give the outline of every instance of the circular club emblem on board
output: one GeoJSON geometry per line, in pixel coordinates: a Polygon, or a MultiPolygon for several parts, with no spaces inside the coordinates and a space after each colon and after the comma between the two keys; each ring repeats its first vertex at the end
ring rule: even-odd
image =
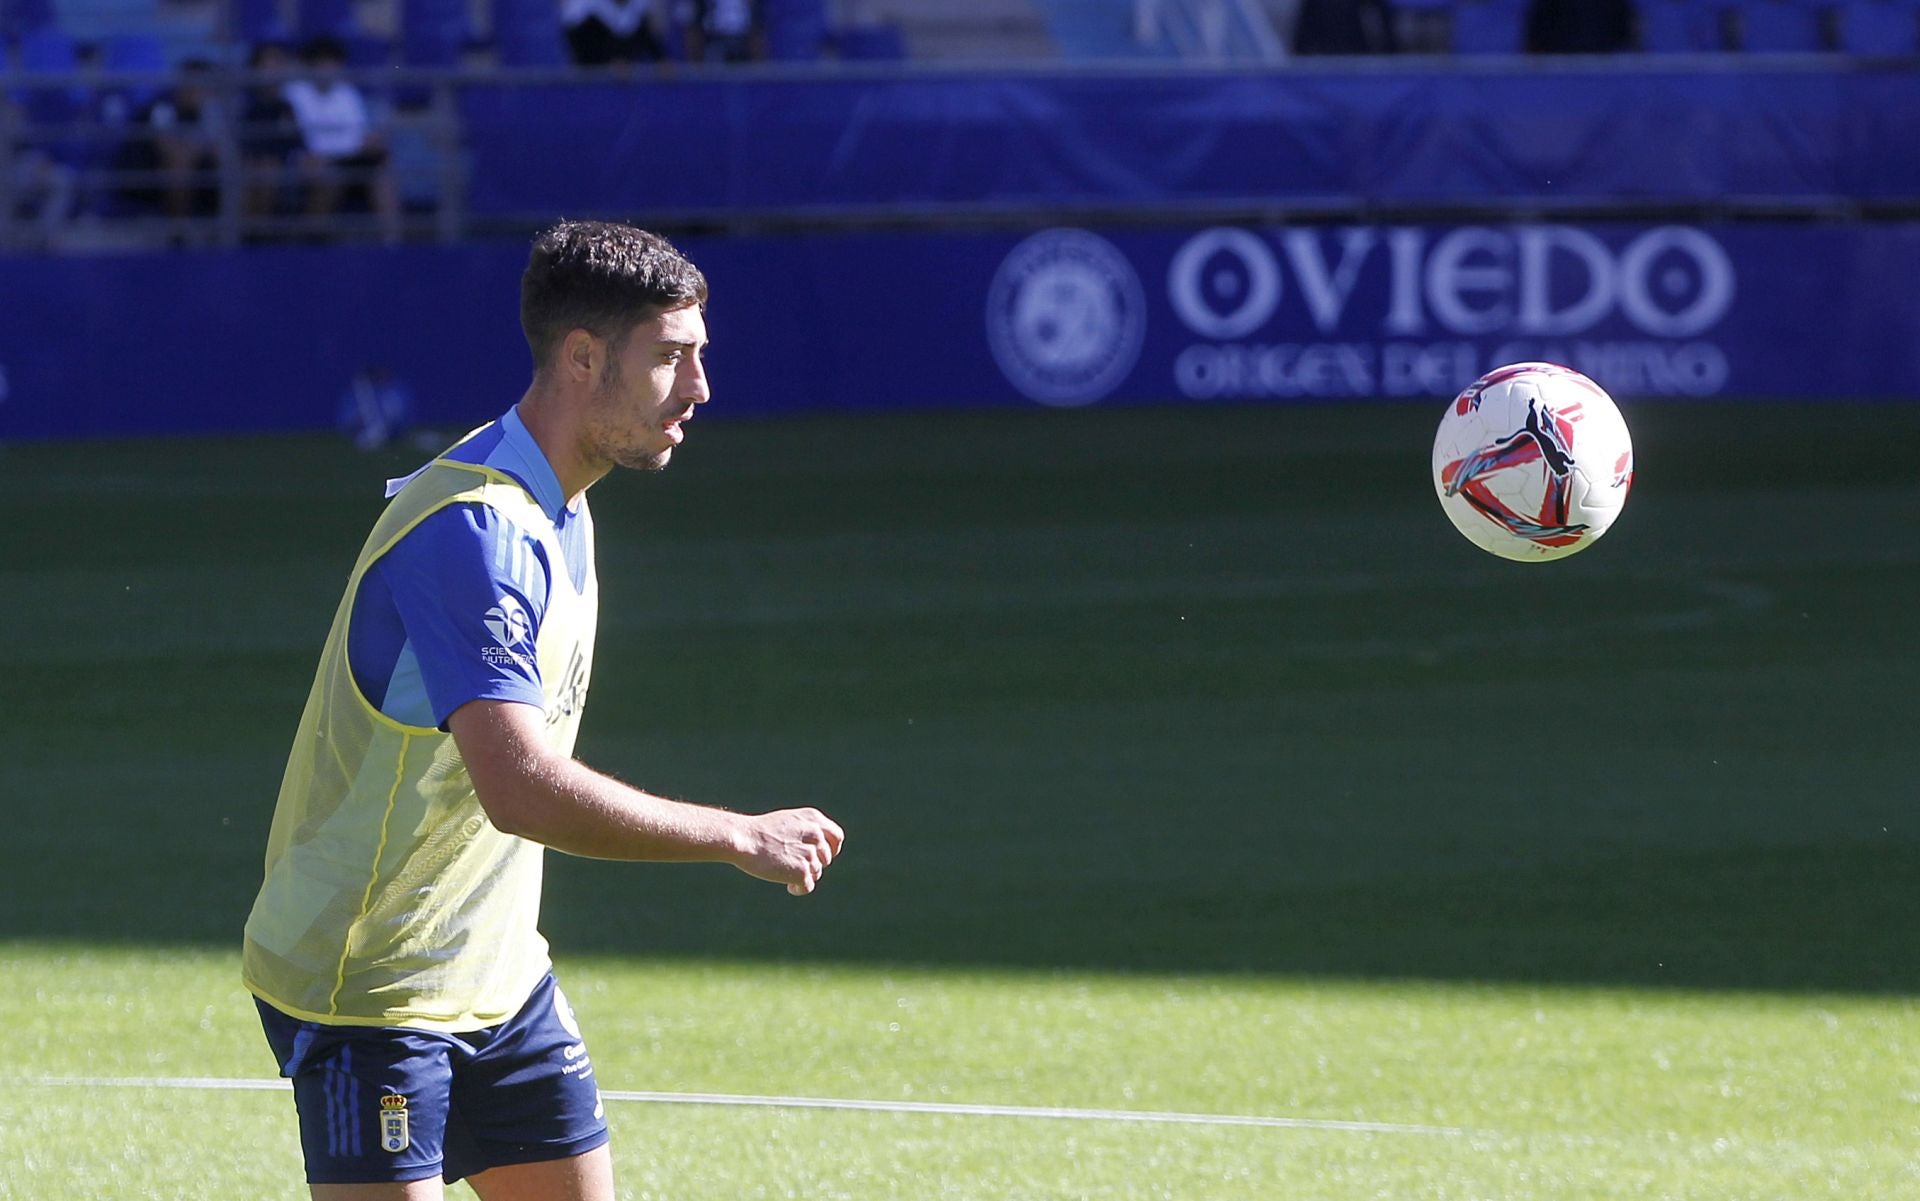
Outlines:
{"type": "Polygon", "coordinates": [[[1126,376],[1138,359],[1145,325],[1145,304],[1140,282],[1129,261],[1106,239],[1081,230],[1059,229],[1037,233],[1017,245],[998,268],[988,291],[987,336],[994,358],[1009,381],[1028,398],[1048,405],[1071,406],[1091,403],[1110,393],[1126,376]]]}

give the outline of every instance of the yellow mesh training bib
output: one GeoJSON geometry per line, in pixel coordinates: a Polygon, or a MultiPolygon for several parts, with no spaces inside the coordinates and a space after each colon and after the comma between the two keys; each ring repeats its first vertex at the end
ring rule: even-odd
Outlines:
{"type": "Polygon", "coordinates": [[[572,754],[591,664],[597,609],[590,518],[583,506],[577,519],[587,522],[585,588],[575,591],[562,548],[545,511],[516,481],[493,469],[440,459],[412,479],[390,503],[360,553],[332,626],[281,785],[267,850],[265,878],[246,925],[242,975],[248,990],[283,1012],[320,1023],[472,1030],[499,1023],[515,1013],[551,965],[538,922],[544,847],[497,830],[482,811],[451,735],[397,722],[366,701],[355,681],[348,661],[348,628],[355,597],[366,571],[428,515],[459,502],[486,504],[545,546],[552,592],[534,645],[552,744],[561,754],[572,754]]]}

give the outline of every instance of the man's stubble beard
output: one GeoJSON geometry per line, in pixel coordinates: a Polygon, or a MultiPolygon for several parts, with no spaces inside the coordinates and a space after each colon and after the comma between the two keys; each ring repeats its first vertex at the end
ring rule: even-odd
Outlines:
{"type": "MultiPolygon", "coordinates": [[[[664,470],[669,463],[673,449],[672,445],[660,451],[650,452],[630,449],[623,445],[614,445],[610,439],[596,439],[595,452],[611,464],[628,469],[656,473],[664,470]]],[[[615,391],[623,379],[617,358],[609,358],[607,371],[594,395],[594,428],[599,429],[619,425],[617,417],[621,402],[615,391]]]]}

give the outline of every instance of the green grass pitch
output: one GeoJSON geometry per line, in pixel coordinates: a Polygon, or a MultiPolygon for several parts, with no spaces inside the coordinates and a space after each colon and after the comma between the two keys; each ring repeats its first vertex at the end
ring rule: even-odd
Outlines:
{"type": "MultiPolygon", "coordinates": [[[[743,808],[818,803],[845,823],[850,841],[819,895],[801,900],[722,869],[550,861],[545,925],[607,1091],[652,1097],[609,1102],[623,1198],[754,1198],[1554,1201],[1920,1198],[1920,762],[1914,730],[1920,662],[1920,406],[1633,405],[1640,475],[1624,517],[1600,545],[1557,565],[1507,565],[1470,548],[1445,522],[1425,476],[1436,406],[1035,412],[700,422],[669,473],[611,479],[595,490],[604,615],[582,757],[649,788],[743,808]],[[833,1099],[891,1104],[867,1110],[687,1104],[659,1093],[833,1099]]],[[[9,667],[0,755],[0,1199],[303,1197],[288,1095],[163,1083],[268,1079],[273,1069],[237,976],[237,949],[285,748],[351,557],[408,452],[363,456],[320,436],[1,446],[9,667]]]]}

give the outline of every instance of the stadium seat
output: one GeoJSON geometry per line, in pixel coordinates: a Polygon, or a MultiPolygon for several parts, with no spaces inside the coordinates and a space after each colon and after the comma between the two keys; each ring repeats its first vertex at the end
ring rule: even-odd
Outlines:
{"type": "Polygon", "coordinates": [[[828,40],[829,28],[824,0],[765,0],[764,19],[769,59],[788,61],[803,61],[817,59],[828,40]]]}
{"type": "Polygon", "coordinates": [[[288,43],[292,41],[291,32],[283,16],[280,0],[232,0],[231,15],[233,36],[246,45],[251,46],[266,43],[288,43]]]}
{"type": "Polygon", "coordinates": [[[1722,50],[1718,26],[1718,11],[1699,0],[1641,0],[1637,8],[1641,50],[1651,53],[1698,53],[1722,50]]]}
{"type": "Polygon", "coordinates": [[[357,29],[353,9],[353,0],[296,0],[296,27],[299,37],[307,38],[323,35],[345,37],[354,33],[357,29]]]}
{"type": "Polygon", "coordinates": [[[1394,45],[1403,53],[1445,53],[1452,45],[1451,27],[1454,17],[1454,0],[1389,0],[1387,7],[1394,45]]]}
{"type": "Polygon", "coordinates": [[[503,65],[525,67],[548,67],[565,65],[571,60],[565,44],[558,10],[552,0],[495,0],[492,13],[493,39],[499,62],[503,65]]]}
{"type": "Polygon", "coordinates": [[[450,66],[458,63],[462,49],[471,38],[467,0],[405,0],[401,12],[401,43],[402,60],[409,65],[430,66],[450,66]]]}
{"type": "MultiPolygon", "coordinates": [[[[93,98],[89,89],[80,85],[24,87],[16,85],[11,94],[32,130],[31,143],[68,166],[85,167],[90,163],[97,145],[78,127],[92,119],[93,98]]],[[[73,73],[79,69],[79,49],[76,40],[62,29],[45,26],[24,36],[18,46],[17,69],[29,73],[73,73]]]]}
{"type": "Polygon", "coordinates": [[[52,0],[0,0],[0,39],[17,40],[34,31],[54,26],[57,22],[57,16],[52,0]]]}
{"type": "Polygon", "coordinates": [[[391,65],[394,47],[392,42],[382,37],[354,30],[339,37],[341,44],[346,50],[348,67],[357,70],[391,65]]]}
{"type": "Polygon", "coordinates": [[[1866,56],[1903,56],[1920,52],[1920,6],[1909,0],[1846,0],[1837,10],[1838,48],[1845,53],[1866,56]]]}
{"type": "MultiPolygon", "coordinates": [[[[122,33],[107,37],[100,42],[101,65],[107,71],[149,73],[161,76],[171,68],[165,46],[156,35],[137,33],[122,33]]],[[[166,86],[161,79],[150,82],[120,86],[116,89],[132,109],[137,109],[157,98],[166,86]]]]}
{"type": "Polygon", "coordinates": [[[663,59],[675,62],[687,62],[689,54],[687,32],[683,22],[676,18],[670,18],[659,22],[656,28],[657,36],[663,59]]]}
{"type": "Polygon", "coordinates": [[[63,30],[52,26],[43,26],[22,37],[19,47],[18,64],[21,71],[72,71],[78,67],[78,47],[75,39],[63,30]]]}
{"type": "Polygon", "coordinates": [[[443,29],[403,30],[399,45],[402,65],[420,67],[451,67],[459,64],[465,43],[465,37],[451,35],[449,31],[443,29]]]}
{"type": "MultiPolygon", "coordinates": [[[[34,30],[21,39],[18,50],[19,71],[33,73],[72,73],[78,69],[79,55],[77,41],[63,30],[49,26],[34,30]]],[[[88,91],[80,87],[37,87],[17,90],[13,97],[22,107],[28,120],[41,125],[59,125],[74,121],[86,112],[88,91]]]]}
{"type": "Polygon", "coordinates": [[[1740,29],[1740,49],[1754,53],[1816,53],[1825,49],[1820,10],[1806,0],[1744,0],[1736,6],[1740,29]]]}
{"type": "Polygon", "coordinates": [[[833,32],[832,41],[842,59],[852,61],[901,61],[908,57],[906,42],[899,26],[891,24],[846,26],[833,32]]]}
{"type": "MultiPolygon", "coordinates": [[[[407,0],[402,10],[399,49],[401,63],[406,66],[441,68],[458,66],[472,36],[465,0],[407,0]]],[[[424,84],[407,84],[395,88],[394,102],[402,108],[420,108],[431,104],[433,90],[424,84]]]]}
{"type": "Polygon", "coordinates": [[[1455,54],[1517,54],[1523,51],[1525,10],[1521,0],[1461,0],[1454,9],[1451,31],[1451,47],[1455,54]]]}

